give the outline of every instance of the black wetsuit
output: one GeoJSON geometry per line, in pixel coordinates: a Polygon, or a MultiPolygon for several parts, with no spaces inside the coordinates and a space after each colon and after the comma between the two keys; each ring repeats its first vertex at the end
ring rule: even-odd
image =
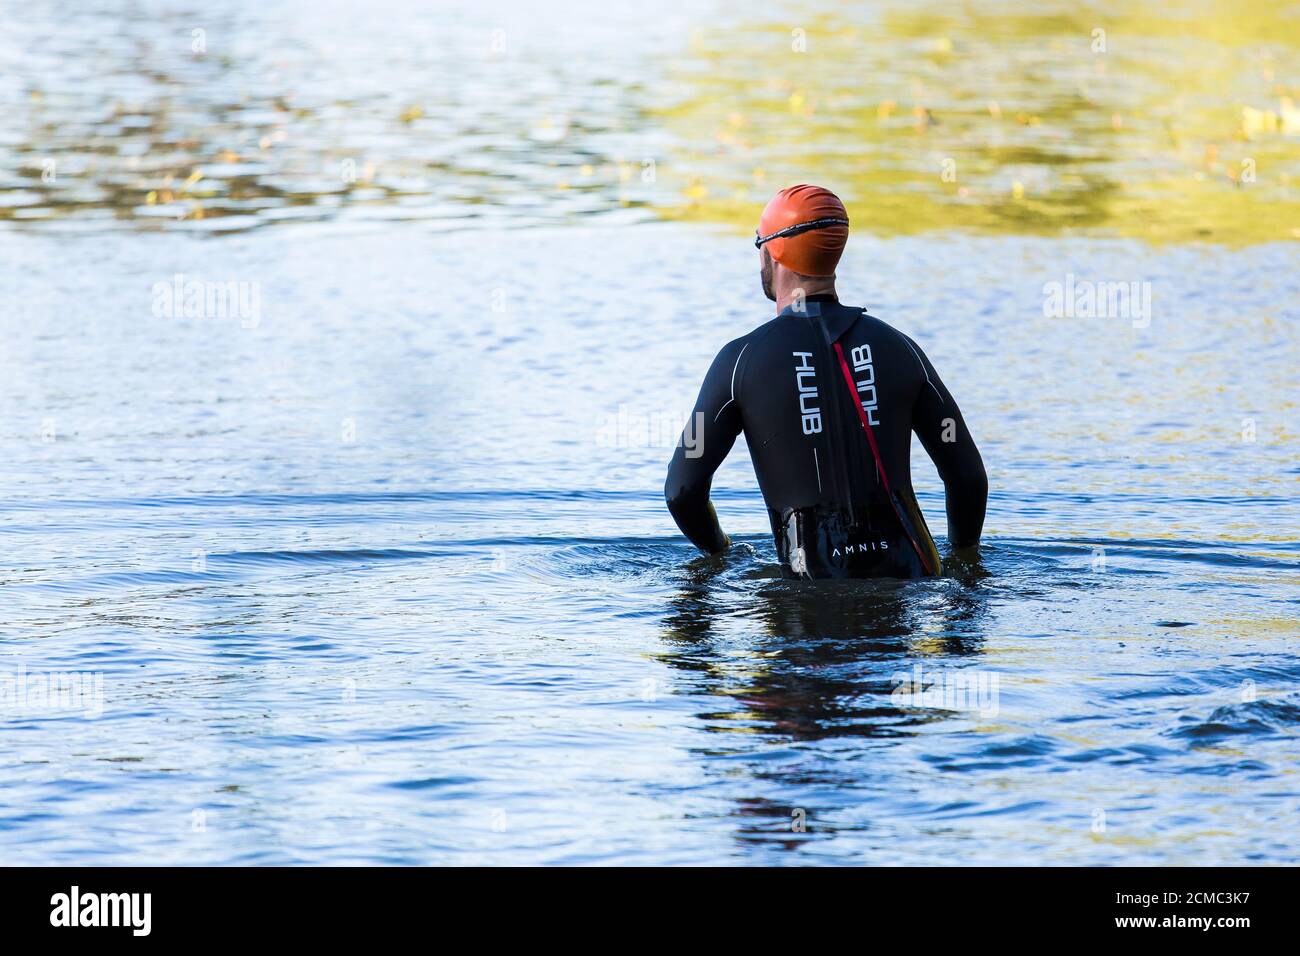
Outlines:
{"type": "Polygon", "coordinates": [[[712,477],[743,429],[768,512],[784,574],[796,577],[915,577],[941,573],[940,560],[910,485],[910,433],[915,430],[945,483],[950,544],[956,549],[978,543],[985,513],[987,480],[982,461],[956,404],[921,349],[899,331],[859,309],[841,305],[833,296],[813,296],[726,346],[719,352],[706,376],[693,413],[670,464],[665,490],[669,509],[684,534],[705,553],[722,551],[727,542],[709,500],[712,477]]]}

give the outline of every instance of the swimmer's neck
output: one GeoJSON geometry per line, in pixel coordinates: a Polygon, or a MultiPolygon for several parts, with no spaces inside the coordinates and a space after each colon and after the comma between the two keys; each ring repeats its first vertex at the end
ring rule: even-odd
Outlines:
{"type": "Polygon", "coordinates": [[[778,315],[798,299],[806,299],[816,296],[831,296],[838,299],[835,284],[835,277],[810,277],[787,273],[786,275],[776,277],[774,292],[776,296],[776,310],[778,315]]]}

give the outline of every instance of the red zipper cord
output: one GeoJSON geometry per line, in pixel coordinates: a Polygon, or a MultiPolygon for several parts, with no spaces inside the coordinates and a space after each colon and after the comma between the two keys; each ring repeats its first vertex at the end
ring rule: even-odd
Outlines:
{"type": "Polygon", "coordinates": [[[854,380],[839,343],[835,342],[833,346],[851,396],[852,401],[867,437],[879,474],[894,511],[902,527],[927,574],[935,575],[917,542],[913,537],[893,495],[876,441],[858,394],[857,386],[854,380]]]}

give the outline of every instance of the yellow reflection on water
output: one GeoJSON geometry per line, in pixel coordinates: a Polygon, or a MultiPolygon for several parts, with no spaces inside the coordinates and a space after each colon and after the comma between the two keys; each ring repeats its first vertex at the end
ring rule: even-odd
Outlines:
{"type": "Polygon", "coordinates": [[[674,65],[660,117],[677,147],[665,171],[674,197],[659,208],[668,217],[721,221],[752,229],[757,205],[782,186],[801,181],[822,182],[844,195],[856,227],[891,236],[950,228],[983,233],[1114,234],[1160,241],[1209,240],[1235,244],[1300,237],[1300,19],[1263,0],[1175,3],[1141,11],[1117,2],[1082,8],[1061,3],[1030,15],[995,6],[886,4],[885,13],[856,12],[857,4],[803,22],[725,23],[695,31],[688,56],[674,65]]]}

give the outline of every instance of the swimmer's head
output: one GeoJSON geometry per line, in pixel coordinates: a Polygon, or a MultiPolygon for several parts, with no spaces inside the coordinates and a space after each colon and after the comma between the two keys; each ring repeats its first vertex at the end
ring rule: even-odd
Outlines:
{"type": "Polygon", "coordinates": [[[776,301],[774,276],[778,267],[803,277],[833,278],[848,237],[848,217],[844,205],[837,196],[824,188],[805,184],[790,187],[777,193],[763,211],[755,240],[762,257],[761,276],[765,295],[776,301]]]}

